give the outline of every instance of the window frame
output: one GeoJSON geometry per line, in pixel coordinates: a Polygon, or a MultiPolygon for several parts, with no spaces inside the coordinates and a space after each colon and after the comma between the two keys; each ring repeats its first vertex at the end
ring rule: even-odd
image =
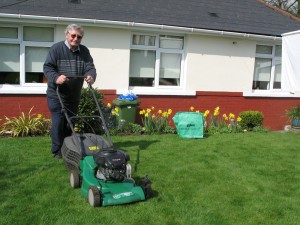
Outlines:
{"type": "MultiPolygon", "coordinates": [[[[130,50],[151,50],[155,51],[155,56],[156,54],[154,73],[155,73],[154,78],[154,86],[150,87],[151,86],[130,86],[128,81],[128,89],[133,92],[139,94],[161,94],[161,95],[165,94],[180,95],[180,93],[188,95],[193,95],[196,93],[193,91],[186,91],[185,88],[185,59],[186,55],[185,51],[186,41],[186,37],[184,34],[170,33],[154,33],[136,32],[132,32],[130,40],[130,50]],[[181,54],[180,73],[179,80],[180,78],[180,83],[178,86],[164,85],[159,85],[160,73],[160,63],[161,53],[172,53],[181,54]],[[183,37],[183,49],[163,48],[159,48],[160,38],[161,35],[174,36],[183,37]],[[134,35],[142,35],[155,36],[155,46],[135,45],[133,43],[133,39],[134,35]]],[[[117,93],[122,93],[122,90],[117,90],[117,93]]],[[[130,74],[128,72],[128,79],[130,78],[130,74]]]]}
{"type": "Polygon", "coordinates": [[[18,39],[6,38],[0,38],[0,44],[18,44],[20,48],[19,58],[20,60],[20,76],[19,74],[20,84],[0,84],[0,94],[36,94],[45,93],[47,87],[47,83],[25,83],[26,76],[25,65],[25,51],[26,47],[41,47],[50,48],[55,42],[56,30],[54,25],[40,25],[32,24],[16,25],[0,24],[2,28],[3,27],[12,27],[18,29],[18,39]],[[53,41],[51,42],[27,41],[23,41],[24,32],[23,27],[34,27],[53,28],[53,41]]]}
{"type": "MultiPolygon", "coordinates": [[[[274,88],[275,72],[276,63],[279,61],[281,62],[281,66],[282,64],[282,54],[280,57],[275,55],[276,50],[276,46],[283,46],[280,44],[275,44],[257,43],[255,47],[255,48],[259,45],[272,47],[272,54],[268,54],[256,53],[256,50],[255,53],[254,63],[256,59],[256,58],[271,59],[271,67],[269,85],[269,89],[253,89],[253,85],[252,88],[252,92],[255,93],[262,93],[271,92],[269,93],[276,92],[282,92],[282,89],[280,88],[274,88]]],[[[254,82],[255,62],[254,64],[254,70],[253,75],[252,82],[254,82]]]]}

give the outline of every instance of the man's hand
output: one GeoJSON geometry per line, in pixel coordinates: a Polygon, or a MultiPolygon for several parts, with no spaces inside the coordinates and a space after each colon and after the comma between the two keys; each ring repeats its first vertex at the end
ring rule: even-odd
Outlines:
{"type": "Polygon", "coordinates": [[[63,75],[61,75],[57,78],[56,83],[57,84],[62,84],[68,80],[67,76],[63,75]]]}
{"type": "Polygon", "coordinates": [[[91,75],[87,75],[85,79],[86,82],[91,85],[94,83],[94,80],[92,76],[91,75]]]}

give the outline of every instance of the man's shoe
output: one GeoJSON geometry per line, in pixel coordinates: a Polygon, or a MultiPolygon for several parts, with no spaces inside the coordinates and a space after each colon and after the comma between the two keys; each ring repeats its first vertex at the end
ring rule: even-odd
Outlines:
{"type": "Polygon", "coordinates": [[[62,159],[62,155],[60,151],[59,151],[55,153],[54,154],[54,158],[57,159],[62,159]]]}

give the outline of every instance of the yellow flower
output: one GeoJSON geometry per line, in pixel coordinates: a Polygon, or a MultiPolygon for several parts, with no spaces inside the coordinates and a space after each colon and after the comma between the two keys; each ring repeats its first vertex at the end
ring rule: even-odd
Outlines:
{"type": "Polygon", "coordinates": [[[168,109],[168,113],[167,111],[168,115],[172,114],[172,109],[168,109]]]}
{"type": "Polygon", "coordinates": [[[160,110],[162,109],[158,110],[158,114],[162,114],[162,110],[160,110]]]}
{"type": "Polygon", "coordinates": [[[232,113],[230,113],[229,116],[230,119],[234,119],[235,117],[236,116],[232,113]]]}
{"type": "Polygon", "coordinates": [[[214,111],[214,116],[218,116],[219,114],[219,106],[215,108],[214,111]]]}
{"type": "Polygon", "coordinates": [[[107,107],[110,108],[111,108],[111,103],[107,103],[107,107]]]}
{"type": "Polygon", "coordinates": [[[149,113],[145,113],[145,117],[148,117],[149,115],[149,113]]]}
{"type": "Polygon", "coordinates": [[[43,115],[42,114],[38,114],[37,117],[38,118],[43,118],[43,115]]]}
{"type": "Polygon", "coordinates": [[[206,116],[211,112],[208,110],[207,109],[204,113],[204,117],[208,117],[206,116]]]}
{"type": "Polygon", "coordinates": [[[114,109],[117,114],[119,112],[119,108],[118,107],[114,107],[116,108],[114,109]]]}
{"type": "Polygon", "coordinates": [[[192,105],[190,108],[190,111],[194,111],[194,107],[192,105]]]}
{"type": "Polygon", "coordinates": [[[223,117],[226,122],[228,119],[227,115],[225,114],[223,114],[223,117]]]}
{"type": "Polygon", "coordinates": [[[237,122],[239,122],[243,119],[241,117],[237,117],[237,122]]]}
{"type": "Polygon", "coordinates": [[[151,110],[154,110],[156,108],[153,106],[152,105],[151,110]]]}
{"type": "Polygon", "coordinates": [[[164,117],[168,117],[168,113],[167,112],[163,112],[162,115],[164,117]]]}
{"type": "Polygon", "coordinates": [[[143,109],[144,110],[140,110],[139,114],[141,115],[145,114],[145,110],[143,109]]]}
{"type": "Polygon", "coordinates": [[[155,114],[154,115],[153,113],[152,118],[155,118],[155,114]]]}
{"type": "Polygon", "coordinates": [[[146,112],[147,110],[147,113],[149,113],[151,112],[151,109],[147,108],[146,112]]]}
{"type": "Polygon", "coordinates": [[[113,111],[111,112],[114,117],[116,115],[116,111],[115,110],[111,110],[113,111]]]}
{"type": "Polygon", "coordinates": [[[196,110],[197,113],[199,113],[199,110],[196,110]]]}

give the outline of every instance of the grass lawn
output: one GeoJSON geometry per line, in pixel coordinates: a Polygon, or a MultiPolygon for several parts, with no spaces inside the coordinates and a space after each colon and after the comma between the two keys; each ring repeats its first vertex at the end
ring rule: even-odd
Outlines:
{"type": "Polygon", "coordinates": [[[0,225],[33,225],[37,224],[62,225],[108,225],[237,225],[296,225],[300,223],[300,133],[287,133],[271,132],[269,133],[255,133],[214,135],[203,139],[181,139],[176,135],[133,136],[113,137],[114,144],[128,152],[131,157],[131,164],[133,168],[133,177],[142,177],[147,174],[151,180],[155,196],[147,201],[127,205],[92,208],[82,196],[79,189],[72,189],[69,184],[69,175],[62,161],[54,160],[50,154],[50,137],[20,138],[0,138],[0,225]]]}

